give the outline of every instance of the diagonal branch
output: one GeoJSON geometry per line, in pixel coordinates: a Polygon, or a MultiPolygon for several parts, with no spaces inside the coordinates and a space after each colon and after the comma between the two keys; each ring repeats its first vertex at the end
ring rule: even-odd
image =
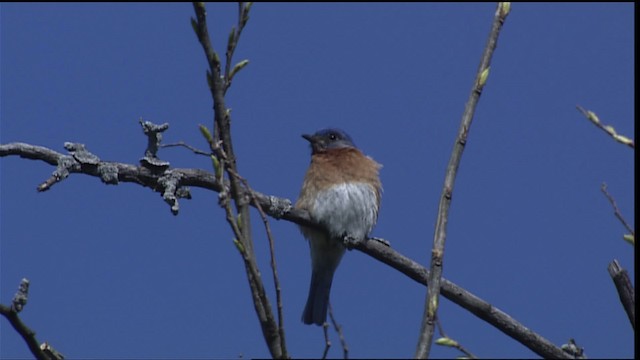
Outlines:
{"type": "Polygon", "coordinates": [[[624,309],[628,316],[634,331],[635,329],[635,294],[633,285],[626,270],[620,266],[619,262],[614,259],[608,266],[608,271],[613,281],[624,309]]]}
{"type": "Polygon", "coordinates": [[[11,325],[26,343],[34,357],[39,360],[55,360],[63,358],[57,351],[51,352],[51,349],[45,342],[42,346],[38,345],[38,341],[35,337],[36,333],[24,324],[18,315],[18,314],[26,304],[28,298],[29,280],[25,278],[21,282],[18,291],[13,298],[11,307],[0,304],[0,314],[7,318],[11,325]]]}
{"type": "MultiPolygon", "coordinates": [[[[546,358],[567,358],[567,354],[546,339],[532,331],[492,305],[442,277],[441,293],[446,298],[462,307],[527,347],[540,356],[546,358]]],[[[420,284],[426,285],[430,273],[426,268],[391,248],[376,241],[366,241],[356,245],[356,249],[399,271],[420,284]]],[[[276,219],[282,219],[296,224],[314,228],[323,229],[320,224],[313,222],[306,211],[292,208],[291,200],[253,191],[253,197],[267,215],[276,219]]],[[[13,156],[42,161],[55,166],[61,157],[68,156],[47,148],[23,143],[0,144],[0,157],[13,156]]],[[[116,168],[119,182],[132,182],[159,192],[163,191],[159,181],[162,174],[153,172],[145,167],[114,162],[107,163],[116,168]]],[[[177,186],[191,186],[219,192],[229,192],[229,184],[217,181],[214,174],[201,169],[185,169],[175,168],[169,170],[180,175],[177,186]]],[[[83,167],[78,164],[72,168],[71,172],[97,177],[101,176],[91,167],[83,167]]],[[[254,201],[250,205],[255,206],[254,201]]]]}
{"type": "Polygon", "coordinates": [[[634,236],[635,235],[635,231],[633,229],[625,219],[618,207],[615,200],[612,195],[608,192],[606,183],[602,183],[601,188],[601,190],[613,208],[614,212],[614,214],[630,234],[634,236]]]}
{"type": "Polygon", "coordinates": [[[612,126],[603,124],[595,113],[591,111],[585,109],[578,105],[576,107],[579,112],[580,112],[597,127],[606,133],[616,141],[633,149],[635,148],[635,144],[634,140],[622,135],[618,134],[612,126]]]}
{"type": "Polygon", "coordinates": [[[444,251],[449,210],[456,176],[472,122],[475,109],[489,74],[489,68],[492,56],[495,49],[500,31],[509,12],[510,3],[498,3],[489,37],[483,53],[474,83],[462,117],[460,126],[446,172],[443,189],[440,200],[431,256],[431,271],[427,295],[425,299],[423,318],[417,347],[415,355],[416,358],[428,358],[435,329],[435,322],[438,306],[443,267],[444,251]]]}
{"type": "Polygon", "coordinates": [[[25,325],[22,321],[18,315],[19,314],[10,308],[10,307],[0,304],[0,314],[6,317],[9,322],[16,331],[23,339],[27,344],[31,352],[36,359],[41,360],[50,360],[40,348],[37,341],[35,337],[35,332],[25,325]]]}

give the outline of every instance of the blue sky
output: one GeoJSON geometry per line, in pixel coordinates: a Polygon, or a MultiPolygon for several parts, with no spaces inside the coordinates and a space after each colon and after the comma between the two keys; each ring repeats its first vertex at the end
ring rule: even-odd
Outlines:
{"type": "MultiPolygon", "coordinates": [[[[633,358],[633,333],[606,269],[615,258],[634,276],[633,248],[622,240],[623,229],[599,188],[604,180],[630,222],[634,214],[634,162],[632,152],[593,126],[574,109],[577,104],[592,110],[621,134],[634,135],[634,4],[515,4],[503,29],[463,157],[452,202],[443,276],[496,306],[559,346],[574,337],[590,357],[633,358]]],[[[250,59],[250,64],[237,75],[227,97],[240,173],[259,191],[296,200],[309,159],[309,145],[299,136],[331,125],[345,129],[363,151],[384,165],[381,174],[384,191],[379,221],[372,234],[388,239],[397,251],[428,265],[438,201],[452,145],[495,10],[495,4],[257,4],[242,36],[235,60],[250,59]]],[[[47,341],[69,358],[223,358],[268,356],[251,302],[242,264],[214,192],[192,189],[193,199],[181,201],[181,213],[174,217],[158,194],[130,183],[106,187],[98,179],[76,174],[42,194],[34,189],[54,171],[50,165],[13,157],[0,159],[0,302],[9,303],[22,277],[31,279],[30,301],[20,316],[35,330],[39,341],[47,341]]],[[[0,142],[23,141],[63,152],[64,141],[81,142],[104,160],[137,164],[147,145],[137,119],[171,123],[165,141],[184,141],[201,148],[206,147],[196,125],[212,123],[212,103],[205,79],[206,61],[189,22],[194,10],[190,4],[1,4],[1,87],[0,142]]],[[[332,290],[332,304],[345,333],[351,357],[409,357],[414,355],[426,289],[378,261],[356,251],[347,253],[337,271],[332,290]]],[[[290,354],[295,357],[319,357],[323,349],[322,330],[300,323],[310,275],[309,249],[294,223],[272,220],[285,312],[285,328],[290,354]]],[[[439,314],[446,332],[479,357],[534,357],[531,351],[447,300],[442,300],[439,314]]],[[[224,54],[227,35],[238,14],[236,4],[207,4],[210,28],[216,50],[224,54]]],[[[0,358],[30,357],[27,347],[3,318],[0,322],[0,358]]],[[[257,257],[273,304],[275,299],[269,268],[268,246],[259,217],[253,219],[257,257]]],[[[176,167],[211,168],[210,160],[177,148],[161,150],[160,156],[176,167]]],[[[434,346],[433,357],[456,357],[457,351],[434,346]]],[[[333,332],[330,357],[341,357],[340,343],[333,332]]]]}

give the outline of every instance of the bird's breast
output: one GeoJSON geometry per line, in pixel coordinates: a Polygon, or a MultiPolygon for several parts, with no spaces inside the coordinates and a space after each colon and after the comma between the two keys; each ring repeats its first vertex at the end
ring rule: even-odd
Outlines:
{"type": "Polygon", "coordinates": [[[324,225],[329,231],[331,236],[340,238],[346,234],[357,239],[364,239],[369,233],[377,221],[378,209],[378,195],[376,189],[370,183],[352,182],[333,185],[319,191],[308,209],[312,217],[324,225]]]}

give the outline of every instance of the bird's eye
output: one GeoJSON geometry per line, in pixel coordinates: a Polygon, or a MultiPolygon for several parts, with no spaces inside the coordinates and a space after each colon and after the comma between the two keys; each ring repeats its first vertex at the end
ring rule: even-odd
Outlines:
{"type": "Polygon", "coordinates": [[[329,139],[333,141],[337,140],[337,137],[335,133],[331,133],[330,135],[329,133],[329,139]]]}

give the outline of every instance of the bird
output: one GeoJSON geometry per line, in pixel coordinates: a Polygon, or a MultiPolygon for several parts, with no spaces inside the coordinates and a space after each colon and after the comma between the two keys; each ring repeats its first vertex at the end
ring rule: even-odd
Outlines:
{"type": "Polygon", "coordinates": [[[327,128],[318,131],[311,135],[307,134],[301,136],[311,144],[311,161],[304,178],[302,187],[295,207],[308,211],[310,218],[322,226],[324,231],[306,226],[300,226],[301,233],[309,241],[312,267],[309,293],[302,317],[303,324],[314,324],[322,326],[326,320],[330,291],[335,272],[347,248],[367,239],[378,218],[382,192],[382,187],[379,175],[381,165],[358,149],[349,135],[341,129],[327,128]]]}

